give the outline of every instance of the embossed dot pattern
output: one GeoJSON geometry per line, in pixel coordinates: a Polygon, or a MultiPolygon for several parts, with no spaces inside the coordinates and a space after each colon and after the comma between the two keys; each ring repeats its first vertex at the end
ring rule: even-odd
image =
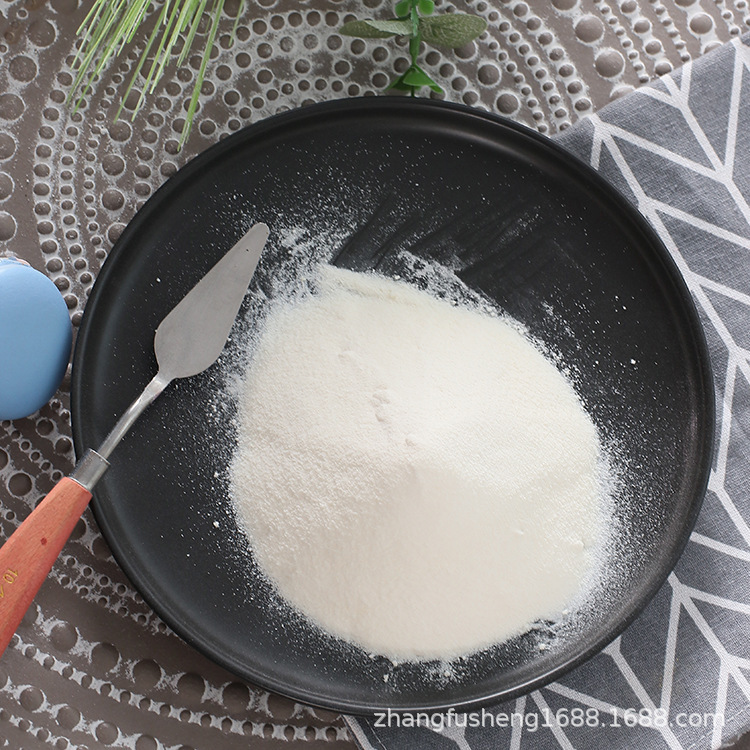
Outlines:
{"type": "MultiPolygon", "coordinates": [[[[238,3],[229,2],[202,91],[195,128],[182,152],[177,144],[199,58],[195,54],[148,98],[146,107],[131,121],[138,90],[125,101],[125,119],[114,122],[114,112],[147,37],[137,34],[124,56],[110,65],[75,115],[66,103],[73,79],[75,32],[87,10],[82,0],[10,0],[0,16],[0,252],[15,252],[53,279],[77,328],[97,273],[126,224],[154,191],[192,156],[236,130],[275,113],[317,101],[383,93],[394,73],[409,65],[405,44],[391,40],[355,40],[338,35],[337,27],[354,16],[388,17],[392,5],[384,0],[340,0],[316,7],[316,1],[262,0],[246,6],[233,42],[230,35],[238,3]]],[[[352,741],[339,716],[302,707],[242,682],[196,654],[158,619],[118,569],[89,512],[80,522],[0,664],[0,739],[13,748],[182,748],[243,749],[261,747],[353,748],[352,741]]],[[[477,41],[457,51],[426,49],[421,63],[446,92],[438,97],[487,109],[552,135],[619,96],[732,38],[750,26],[748,0],[551,0],[547,3],[512,0],[436,0],[440,12],[469,11],[485,17],[489,28],[477,41]]],[[[40,412],[26,419],[0,422],[0,525],[6,537],[73,464],[67,376],[59,393],[40,412]]]]}

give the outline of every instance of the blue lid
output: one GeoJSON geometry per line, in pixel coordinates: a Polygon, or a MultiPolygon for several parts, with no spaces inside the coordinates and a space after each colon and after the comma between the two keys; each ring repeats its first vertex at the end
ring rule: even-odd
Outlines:
{"type": "Polygon", "coordinates": [[[0,419],[17,419],[34,413],[46,403],[56,391],[65,373],[71,350],[72,330],[66,304],[54,283],[46,276],[19,259],[0,258],[0,419]]]}

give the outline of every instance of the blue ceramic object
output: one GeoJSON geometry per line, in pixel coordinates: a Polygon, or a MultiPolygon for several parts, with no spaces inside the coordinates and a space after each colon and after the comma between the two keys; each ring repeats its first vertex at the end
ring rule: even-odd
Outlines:
{"type": "Polygon", "coordinates": [[[71,350],[72,332],[67,307],[55,284],[47,277],[24,262],[11,258],[0,258],[0,420],[26,417],[41,408],[55,393],[65,373],[71,350]]]}

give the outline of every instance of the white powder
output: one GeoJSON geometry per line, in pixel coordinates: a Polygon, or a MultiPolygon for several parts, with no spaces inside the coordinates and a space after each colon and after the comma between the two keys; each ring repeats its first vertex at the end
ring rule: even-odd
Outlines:
{"type": "Polygon", "coordinates": [[[469,653],[524,631],[540,618],[555,618],[575,599],[594,563],[591,551],[601,526],[597,431],[565,377],[520,332],[500,318],[441,301],[401,283],[324,266],[317,293],[294,302],[278,303],[271,311],[248,370],[240,400],[238,446],[231,465],[230,487],[239,521],[247,533],[257,561],[284,598],[323,629],[378,654],[401,660],[446,658],[469,653]]]}

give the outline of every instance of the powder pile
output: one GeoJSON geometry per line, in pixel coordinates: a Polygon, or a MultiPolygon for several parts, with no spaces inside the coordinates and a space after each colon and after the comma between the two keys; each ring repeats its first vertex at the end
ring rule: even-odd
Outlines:
{"type": "Polygon", "coordinates": [[[295,302],[278,303],[271,311],[247,371],[240,400],[238,444],[230,470],[230,488],[239,522],[248,535],[255,559],[286,600],[324,630],[373,652],[399,660],[446,659],[475,651],[524,631],[538,618],[556,618],[580,590],[593,564],[592,552],[601,522],[597,431],[565,377],[532,343],[503,319],[438,300],[403,283],[324,266],[316,293],[295,302]]]}

